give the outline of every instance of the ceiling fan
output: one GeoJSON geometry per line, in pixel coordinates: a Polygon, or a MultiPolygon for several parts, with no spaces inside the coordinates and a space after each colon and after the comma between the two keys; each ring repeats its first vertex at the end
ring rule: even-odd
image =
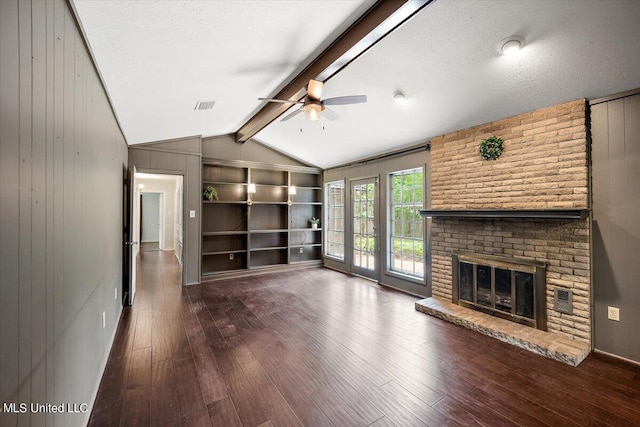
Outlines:
{"type": "Polygon", "coordinates": [[[301,104],[300,108],[285,116],[281,121],[286,121],[300,113],[304,113],[308,120],[313,121],[319,120],[321,114],[329,120],[335,120],[339,117],[335,112],[326,107],[328,105],[345,105],[363,103],[367,102],[367,95],[358,95],[335,97],[322,100],[321,98],[323,86],[322,82],[311,79],[307,86],[307,94],[303,101],[298,101],[270,98],[257,98],[262,101],[295,104],[301,104]]]}

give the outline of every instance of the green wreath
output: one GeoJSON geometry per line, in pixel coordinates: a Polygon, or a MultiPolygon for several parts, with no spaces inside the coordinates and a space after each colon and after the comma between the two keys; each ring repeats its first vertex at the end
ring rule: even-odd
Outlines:
{"type": "Polygon", "coordinates": [[[492,136],[483,140],[480,145],[479,152],[484,160],[495,160],[500,157],[504,149],[503,141],[500,137],[492,136]]]}

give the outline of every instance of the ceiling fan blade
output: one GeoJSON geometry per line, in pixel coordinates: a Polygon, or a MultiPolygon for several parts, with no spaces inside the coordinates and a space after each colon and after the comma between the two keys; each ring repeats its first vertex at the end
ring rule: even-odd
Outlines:
{"type": "Polygon", "coordinates": [[[307,87],[307,94],[310,99],[317,101],[319,101],[321,97],[323,88],[323,84],[322,82],[311,79],[308,84],[307,87]]]}
{"type": "Polygon", "coordinates": [[[297,109],[280,120],[282,122],[286,121],[292,118],[302,112],[304,111],[302,110],[304,109],[301,108],[297,109]]]}
{"type": "Polygon", "coordinates": [[[367,95],[354,95],[352,96],[345,96],[329,98],[322,101],[322,105],[347,105],[352,104],[367,103],[367,95]]]}
{"type": "Polygon", "coordinates": [[[258,98],[258,100],[262,101],[273,102],[282,103],[299,104],[303,104],[303,102],[301,101],[285,100],[281,99],[267,98],[258,98]]]}
{"type": "Polygon", "coordinates": [[[322,116],[332,121],[333,121],[339,118],[339,117],[334,111],[330,109],[325,107],[322,113],[322,116]]]}

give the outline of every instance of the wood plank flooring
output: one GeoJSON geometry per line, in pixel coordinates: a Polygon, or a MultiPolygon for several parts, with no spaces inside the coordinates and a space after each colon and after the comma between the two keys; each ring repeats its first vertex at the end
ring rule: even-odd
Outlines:
{"type": "Polygon", "coordinates": [[[416,298],[380,287],[371,282],[321,268],[263,275],[180,288],[180,271],[174,256],[163,252],[141,253],[136,304],[124,310],[90,421],[91,426],[366,426],[503,426],[518,425],[529,426],[640,425],[640,367],[599,355],[590,356],[576,369],[415,311],[416,298]]]}

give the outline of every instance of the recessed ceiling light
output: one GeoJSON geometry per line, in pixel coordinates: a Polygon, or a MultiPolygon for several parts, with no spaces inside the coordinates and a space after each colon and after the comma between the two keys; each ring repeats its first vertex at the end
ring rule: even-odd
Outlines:
{"type": "Polygon", "coordinates": [[[400,103],[404,102],[406,99],[406,98],[405,94],[401,91],[397,91],[393,93],[393,98],[395,102],[400,103]]]}
{"type": "Polygon", "coordinates": [[[497,47],[498,53],[506,55],[510,55],[514,54],[524,47],[525,41],[523,37],[518,35],[514,35],[504,39],[499,43],[497,47]]]}

